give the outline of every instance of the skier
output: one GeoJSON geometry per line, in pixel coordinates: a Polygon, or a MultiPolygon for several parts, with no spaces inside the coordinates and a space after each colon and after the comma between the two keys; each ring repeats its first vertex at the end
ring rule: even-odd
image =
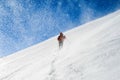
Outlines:
{"type": "Polygon", "coordinates": [[[57,39],[58,39],[59,44],[59,48],[60,50],[63,46],[64,39],[66,38],[61,31],[60,34],[57,39]]]}

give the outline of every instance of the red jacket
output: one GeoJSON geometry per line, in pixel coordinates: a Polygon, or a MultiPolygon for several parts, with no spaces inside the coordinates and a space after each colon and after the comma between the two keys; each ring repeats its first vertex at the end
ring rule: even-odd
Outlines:
{"type": "Polygon", "coordinates": [[[57,37],[59,38],[57,38],[59,42],[60,42],[64,41],[65,37],[66,36],[61,35],[59,36],[57,37]]]}

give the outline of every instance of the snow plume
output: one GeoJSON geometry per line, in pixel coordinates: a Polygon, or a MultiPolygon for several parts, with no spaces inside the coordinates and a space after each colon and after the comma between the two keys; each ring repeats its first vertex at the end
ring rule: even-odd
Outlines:
{"type": "MultiPolygon", "coordinates": [[[[57,10],[57,14],[53,13],[51,9],[49,8],[50,6],[50,4],[44,7],[36,9],[36,6],[32,0],[22,1],[24,0],[1,0],[0,3],[0,30],[1,34],[0,35],[1,43],[4,43],[4,45],[1,44],[0,49],[0,54],[3,56],[10,54],[17,51],[25,48],[32,45],[49,38],[50,37],[58,34],[61,31],[66,30],[68,29],[63,27],[65,27],[72,23],[69,18],[69,17],[65,15],[67,14],[63,14],[60,10],[57,10]],[[3,36],[5,37],[2,37],[3,36]]],[[[49,1],[47,4],[50,3],[49,1]]]]}
{"type": "Polygon", "coordinates": [[[1,3],[0,11],[3,13],[0,13],[0,25],[1,23],[0,28],[0,32],[3,34],[0,34],[0,36],[2,40],[0,42],[5,43],[0,46],[1,47],[1,51],[0,54],[2,54],[2,56],[7,55],[10,53],[12,53],[16,51],[22,49],[20,48],[24,48],[31,44],[30,38],[28,39],[27,35],[23,35],[25,34],[27,30],[26,31],[24,26],[25,21],[23,13],[24,15],[23,11],[24,13],[23,9],[24,10],[22,6],[21,5],[17,0],[2,0],[1,3]],[[2,37],[3,36],[5,37],[2,37]]]}
{"type": "Polygon", "coordinates": [[[27,25],[27,21],[28,17],[27,14],[28,14],[20,3],[16,0],[2,0],[0,3],[1,3],[0,6],[0,12],[3,12],[1,13],[0,14],[0,33],[1,31],[0,37],[2,40],[0,42],[5,43],[1,45],[0,48],[1,49],[0,52],[1,50],[0,54],[2,54],[2,56],[9,55],[7,54],[12,53],[21,49],[27,47],[32,44],[33,44],[32,37],[30,37],[27,35],[28,33],[26,25],[27,25]]]}
{"type": "Polygon", "coordinates": [[[85,0],[0,0],[0,37],[1,41],[0,42],[5,44],[0,46],[0,54],[2,54],[4,56],[25,48],[38,43],[56,35],[61,31],[65,31],[84,23],[90,21],[95,18],[95,11],[90,7],[86,4],[85,0]]]}
{"type": "Polygon", "coordinates": [[[82,13],[80,18],[81,24],[88,22],[94,19],[95,17],[94,16],[94,12],[95,14],[94,10],[87,6],[87,4],[84,4],[82,7],[81,11],[82,13]]]}

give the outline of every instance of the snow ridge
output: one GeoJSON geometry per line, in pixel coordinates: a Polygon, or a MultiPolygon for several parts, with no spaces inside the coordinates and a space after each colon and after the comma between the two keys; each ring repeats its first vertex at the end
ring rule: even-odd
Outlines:
{"type": "Polygon", "coordinates": [[[6,57],[0,59],[0,80],[119,80],[120,78],[119,73],[120,75],[120,10],[117,11],[104,17],[88,23],[86,24],[71,30],[67,32],[65,32],[66,38],[63,48],[59,51],[58,46],[57,38],[56,36],[42,43],[33,46],[6,57]]]}

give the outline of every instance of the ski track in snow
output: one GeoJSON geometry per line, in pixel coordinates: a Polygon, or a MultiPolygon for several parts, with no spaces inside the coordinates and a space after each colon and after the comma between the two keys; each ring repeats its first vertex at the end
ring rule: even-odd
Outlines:
{"type": "Polygon", "coordinates": [[[57,56],[55,56],[59,53],[53,55],[54,57],[50,65],[51,65],[51,69],[49,73],[49,77],[47,77],[51,79],[49,80],[56,80],[55,77],[56,79],[56,75],[55,71],[56,73],[55,63],[57,59],[57,56]]]}

